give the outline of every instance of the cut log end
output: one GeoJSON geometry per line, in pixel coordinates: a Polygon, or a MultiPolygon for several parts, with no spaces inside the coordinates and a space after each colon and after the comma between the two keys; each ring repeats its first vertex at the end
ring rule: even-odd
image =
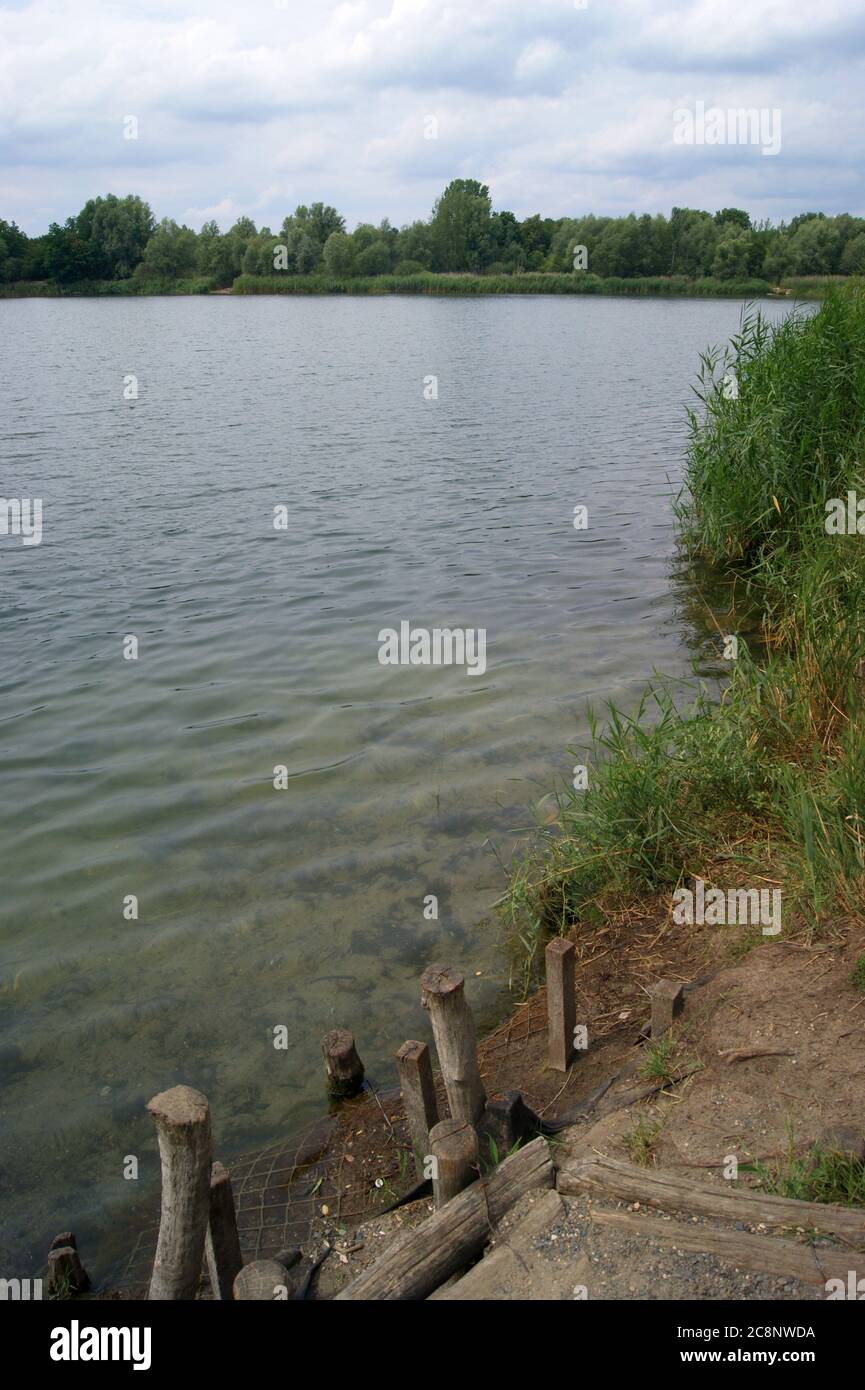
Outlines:
{"type": "Polygon", "coordinates": [[[353,1035],[348,1029],[338,1028],[328,1032],[322,1040],[321,1046],[326,1068],[328,1088],[333,1099],[345,1099],[357,1094],[363,1087],[365,1071],[364,1066],[357,1052],[353,1035]]]}
{"type": "Polygon", "coordinates": [[[186,1085],[178,1085],[155,1096],[147,1104],[147,1109],[159,1125],[181,1126],[205,1123],[209,1117],[209,1107],[207,1099],[201,1093],[186,1085]]]}
{"type": "Polygon", "coordinates": [[[433,964],[426,968],[421,979],[422,997],[427,995],[448,996],[462,989],[464,985],[464,976],[452,967],[438,964],[433,964]]]}

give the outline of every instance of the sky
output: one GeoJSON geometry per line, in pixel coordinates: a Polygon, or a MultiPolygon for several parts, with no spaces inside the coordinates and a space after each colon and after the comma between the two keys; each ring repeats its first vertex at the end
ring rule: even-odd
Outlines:
{"type": "Polygon", "coordinates": [[[388,217],[396,225],[428,217],[438,193],[456,176],[488,184],[495,208],[547,216],[668,212],[673,205],[708,209],[736,206],[776,222],[804,211],[864,213],[865,119],[865,6],[861,0],[427,0],[230,0],[0,0],[0,215],[33,235],[77,212],[90,196],[136,192],[149,201],[157,217],[169,216],[196,229],[213,217],[225,229],[242,214],[276,229],[297,204],[320,200],[338,207],[349,225],[388,217]],[[706,111],[755,108],[777,123],[780,148],[770,155],[759,142],[690,143],[682,137],[682,111],[697,114],[701,102],[706,111]]]}

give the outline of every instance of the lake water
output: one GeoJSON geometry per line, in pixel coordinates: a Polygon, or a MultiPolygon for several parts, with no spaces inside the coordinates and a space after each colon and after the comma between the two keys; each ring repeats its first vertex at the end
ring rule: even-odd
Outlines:
{"type": "Polygon", "coordinates": [[[43,499],[42,544],[0,534],[0,828],[4,863],[0,957],[0,1275],[25,1274],[42,1264],[51,1235],[72,1227],[98,1281],[153,1201],[159,1166],[146,1099],[182,1079],[208,1094],[220,1158],[269,1142],[324,1108],[319,1037],[338,1023],[353,1028],[370,1076],[391,1083],[394,1053],[406,1037],[427,1036],[417,978],[437,958],[464,968],[482,1025],[505,1007],[506,963],[488,909],[505,887],[501,862],[532,822],[528,807],[570,774],[590,703],[632,702],[653,670],[681,677],[703,638],[688,626],[675,573],[670,498],[681,475],[686,405],[701,350],[735,332],[743,305],[733,301],[518,298],[212,298],[0,301],[4,496],[43,499]],[[401,625],[486,629],[486,669],[381,666],[378,632],[401,625]],[[140,1157],[140,1181],[123,1180],[125,1156],[140,1157]],[[588,529],[574,530],[574,506],[589,507],[588,529]],[[289,1050],[273,1048],[274,1026],[287,1026],[289,1050]],[[428,894],[438,897],[438,920],[423,915],[428,894]],[[137,661],[123,657],[128,635],[138,638],[137,661]],[[274,789],[274,767],[286,767],[286,789],[274,789]],[[123,916],[130,895],[138,899],[138,920],[123,916]]]}

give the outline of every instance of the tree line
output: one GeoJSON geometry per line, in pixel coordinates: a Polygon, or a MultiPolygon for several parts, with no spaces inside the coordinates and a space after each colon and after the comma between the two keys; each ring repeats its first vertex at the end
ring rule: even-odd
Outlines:
{"type": "Polygon", "coordinates": [[[348,233],[343,215],[322,202],[298,206],[275,231],[242,216],[224,233],[214,220],[206,222],[198,233],[168,217],[157,222],[148,204],[138,196],[109,195],[88,200],[79,213],[36,237],[28,237],[13,223],[0,219],[0,283],[39,281],[65,285],[128,280],[163,282],[207,277],[214,285],[229,286],[239,274],[356,277],[433,272],[502,275],[530,272],[589,272],[602,277],[681,276],[735,281],[755,276],[776,283],[788,275],[852,275],[865,272],[865,218],[806,212],[787,222],[753,221],[746,211],[730,207],[715,212],[673,207],[671,214],[543,218],[537,213],[520,221],[511,211],[493,211],[489,188],[472,179],[455,179],[436,201],[430,217],[396,228],[386,217],[377,226],[363,222],[348,233]]]}

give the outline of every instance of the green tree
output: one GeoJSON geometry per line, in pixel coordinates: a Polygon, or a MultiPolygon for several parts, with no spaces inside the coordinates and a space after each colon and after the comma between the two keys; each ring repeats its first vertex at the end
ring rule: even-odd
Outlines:
{"type": "Polygon", "coordinates": [[[345,232],[345,221],[335,208],[317,201],[310,206],[300,205],[296,208],[294,214],[284,220],[282,228],[283,237],[287,240],[290,232],[295,229],[306,235],[316,248],[316,254],[320,254],[329,236],[334,232],[345,232]]]}
{"type": "Polygon", "coordinates": [[[825,275],[837,273],[841,250],[841,235],[829,219],[819,215],[800,223],[797,227],[791,242],[795,260],[795,272],[801,275],[825,275]]]}
{"type": "Polygon", "coordinates": [[[479,272],[490,255],[491,200],[488,188],[474,180],[457,178],[449,184],[434,206],[431,224],[437,269],[448,271],[468,271],[479,272]]]}
{"type": "Polygon", "coordinates": [[[726,208],[715,213],[714,218],[715,223],[723,228],[731,226],[742,231],[751,231],[751,217],[746,211],[735,208],[726,208]]]}
{"type": "Polygon", "coordinates": [[[189,275],[194,271],[197,257],[197,246],[195,233],[185,226],[179,226],[173,219],[162,219],[146,245],[143,258],[136,271],[136,276],[172,279],[189,275]]]}
{"type": "Polygon", "coordinates": [[[840,273],[847,275],[858,275],[865,272],[865,232],[861,232],[847,242],[842,253],[839,265],[840,273]]]}
{"type": "Polygon", "coordinates": [[[395,259],[413,261],[428,269],[432,267],[434,252],[432,230],[428,222],[417,221],[400,229],[394,251],[395,259]]]}
{"type": "Polygon", "coordinates": [[[154,230],[154,221],[150,206],[139,197],[131,195],[122,198],[110,194],[88,201],[75,220],[76,233],[84,241],[89,243],[98,262],[97,273],[110,278],[120,279],[129,277],[142,258],[148,241],[154,230]]]}
{"type": "Polygon", "coordinates": [[[338,277],[350,277],[356,273],[356,257],[354,245],[351,237],[340,231],[333,231],[328,237],[323,249],[323,258],[324,266],[328,274],[338,277]]]}
{"type": "Polygon", "coordinates": [[[391,252],[386,240],[382,238],[378,238],[362,250],[357,257],[358,274],[365,276],[375,276],[389,273],[391,266],[391,252]]]}
{"type": "Polygon", "coordinates": [[[98,278],[103,272],[104,264],[91,243],[79,234],[75,219],[69,218],[62,228],[58,223],[51,224],[45,240],[45,266],[48,277],[60,284],[69,284],[98,278]]]}
{"type": "Polygon", "coordinates": [[[233,235],[246,243],[256,237],[258,234],[254,221],[247,216],[241,216],[229,230],[228,235],[233,235]]]}
{"type": "Polygon", "coordinates": [[[747,278],[751,246],[751,238],[748,232],[735,229],[736,223],[731,223],[718,242],[712,262],[712,274],[721,279],[730,280],[747,278]]]}
{"type": "Polygon", "coordinates": [[[710,274],[720,230],[710,213],[691,209],[673,208],[670,221],[671,245],[671,256],[670,273],[694,277],[706,276],[710,274]]]}
{"type": "Polygon", "coordinates": [[[791,239],[787,233],[779,229],[778,234],[774,237],[765,254],[762,269],[762,273],[767,279],[776,284],[792,273],[795,265],[795,254],[791,244],[791,239]]]}

